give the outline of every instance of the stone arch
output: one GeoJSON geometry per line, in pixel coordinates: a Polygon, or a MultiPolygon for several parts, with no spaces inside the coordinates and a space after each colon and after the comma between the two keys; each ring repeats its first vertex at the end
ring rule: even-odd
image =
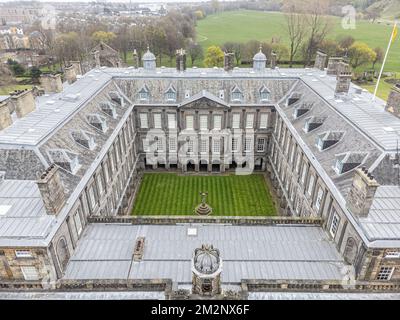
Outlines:
{"type": "Polygon", "coordinates": [[[56,247],[56,253],[59,264],[62,271],[64,271],[69,260],[70,256],[68,248],[66,239],[63,237],[61,237],[58,241],[56,247]]]}
{"type": "Polygon", "coordinates": [[[344,252],[344,258],[347,263],[352,264],[354,263],[357,253],[357,243],[353,237],[349,237],[347,240],[344,252]]]}

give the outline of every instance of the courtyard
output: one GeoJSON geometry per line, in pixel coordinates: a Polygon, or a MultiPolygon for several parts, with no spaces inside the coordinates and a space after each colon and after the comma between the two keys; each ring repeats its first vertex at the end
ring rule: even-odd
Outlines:
{"type": "Polygon", "coordinates": [[[275,204],[262,174],[242,175],[226,174],[228,175],[182,175],[174,173],[145,173],[140,188],[136,197],[132,213],[134,215],[194,215],[194,209],[201,201],[200,192],[209,192],[206,201],[213,209],[212,216],[275,216],[277,211],[275,204]]]}

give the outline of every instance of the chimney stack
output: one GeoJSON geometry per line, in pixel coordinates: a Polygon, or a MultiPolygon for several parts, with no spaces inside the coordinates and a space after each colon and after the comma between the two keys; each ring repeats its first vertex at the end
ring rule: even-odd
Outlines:
{"type": "Polygon", "coordinates": [[[327,74],[330,75],[337,75],[338,73],[338,64],[342,62],[343,62],[343,58],[339,57],[330,57],[328,60],[327,74]]]}
{"type": "Polygon", "coordinates": [[[341,93],[347,94],[349,91],[352,77],[352,73],[348,64],[343,62],[341,62],[336,65],[337,70],[337,80],[336,85],[335,94],[343,94],[341,93]]]}
{"type": "Polygon", "coordinates": [[[182,72],[186,70],[186,54],[185,50],[181,49],[176,51],[176,70],[180,72],[182,72]]]}
{"type": "Polygon", "coordinates": [[[52,215],[57,215],[63,207],[65,203],[65,199],[64,188],[61,181],[58,171],[59,168],[53,163],[41,176],[37,183],[47,214],[52,215]]]}
{"type": "Polygon", "coordinates": [[[12,120],[9,107],[8,108],[9,103],[9,99],[7,99],[0,102],[0,131],[8,127],[12,124],[12,120]]]}
{"type": "Polygon", "coordinates": [[[398,85],[393,86],[389,95],[386,106],[385,105],[385,110],[391,113],[397,117],[400,118],[400,84],[396,84],[398,85]]]}
{"type": "Polygon", "coordinates": [[[82,70],[80,61],[70,61],[69,64],[72,65],[75,71],[75,75],[82,75],[82,70]]]}
{"type": "Polygon", "coordinates": [[[224,69],[225,71],[229,71],[233,70],[234,66],[234,53],[228,52],[230,53],[224,52],[224,69]]]}
{"type": "Polygon", "coordinates": [[[271,55],[271,69],[275,69],[277,65],[277,54],[274,52],[272,52],[271,55]]]}
{"type": "Polygon", "coordinates": [[[348,208],[355,216],[360,217],[367,217],[369,213],[376,191],[379,186],[378,182],[374,178],[368,171],[365,167],[357,169],[353,178],[353,182],[347,198],[346,204],[348,208]]]}
{"type": "Polygon", "coordinates": [[[29,113],[35,110],[35,101],[32,90],[30,89],[27,89],[23,90],[17,90],[11,93],[11,102],[13,103],[16,114],[18,118],[22,118],[23,117],[29,113]]]}
{"type": "Polygon", "coordinates": [[[100,52],[97,50],[95,50],[91,52],[95,65],[96,68],[99,68],[101,66],[100,61],[100,52]]]}
{"type": "Polygon", "coordinates": [[[315,61],[314,68],[320,69],[320,70],[324,71],[326,66],[327,59],[327,55],[321,51],[319,50],[318,49],[317,54],[315,61]]]}
{"type": "Polygon", "coordinates": [[[42,74],[40,77],[40,82],[42,87],[46,94],[47,93],[58,93],[63,91],[62,81],[61,78],[61,74],[42,74]]]}
{"type": "Polygon", "coordinates": [[[65,77],[68,83],[70,84],[74,83],[77,79],[76,75],[76,71],[73,65],[72,65],[64,67],[64,69],[65,77]]]}
{"type": "Polygon", "coordinates": [[[137,52],[136,48],[135,50],[134,48],[133,55],[133,61],[135,69],[138,69],[139,67],[139,58],[137,52]]]}

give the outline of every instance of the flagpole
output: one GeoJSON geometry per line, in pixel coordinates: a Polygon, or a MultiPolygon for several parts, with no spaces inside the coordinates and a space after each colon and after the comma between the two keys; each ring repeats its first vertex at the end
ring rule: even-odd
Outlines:
{"type": "Polygon", "coordinates": [[[397,26],[397,22],[395,22],[391,35],[387,49],[385,55],[380,71],[377,81],[373,96],[372,101],[375,101],[377,92],[382,74],[384,69],[384,65],[385,65],[388,54],[392,43],[394,34],[397,26]]]}

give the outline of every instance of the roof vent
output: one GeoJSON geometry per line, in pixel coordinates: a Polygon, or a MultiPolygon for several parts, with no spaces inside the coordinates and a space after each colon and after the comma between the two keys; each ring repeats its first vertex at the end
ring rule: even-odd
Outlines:
{"type": "Polygon", "coordinates": [[[340,131],[330,131],[322,133],[317,137],[317,146],[320,151],[326,150],[327,148],[331,147],[340,141],[344,135],[344,132],[340,131]]]}
{"type": "Polygon", "coordinates": [[[66,94],[61,97],[61,100],[71,102],[75,102],[79,100],[79,95],[81,94],[66,94]]]}

